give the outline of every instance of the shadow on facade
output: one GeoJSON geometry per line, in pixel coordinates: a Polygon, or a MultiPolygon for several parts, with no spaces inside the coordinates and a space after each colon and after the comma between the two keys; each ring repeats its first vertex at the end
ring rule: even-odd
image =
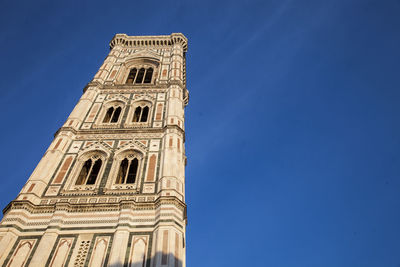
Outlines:
{"type": "MultiPolygon", "coordinates": [[[[170,253],[166,254],[158,252],[153,257],[145,259],[142,261],[138,261],[136,260],[132,262],[129,262],[129,258],[126,259],[124,263],[123,263],[108,264],[104,266],[111,267],[156,267],[160,266],[177,267],[182,267],[183,265],[181,260],[176,258],[174,254],[170,253]]],[[[131,255],[130,258],[133,258],[133,255],[131,255]]]]}

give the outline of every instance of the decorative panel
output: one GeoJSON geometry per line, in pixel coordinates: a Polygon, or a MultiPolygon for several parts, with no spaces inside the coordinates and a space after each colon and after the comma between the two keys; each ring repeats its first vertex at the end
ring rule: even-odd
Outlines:
{"type": "Polygon", "coordinates": [[[98,236],[95,241],[90,260],[89,265],[91,267],[100,267],[104,266],[106,258],[108,246],[110,241],[110,236],[98,236]]]}
{"type": "Polygon", "coordinates": [[[7,267],[20,267],[25,265],[31,253],[34,246],[37,241],[36,239],[33,239],[29,240],[21,240],[16,247],[14,252],[7,265],[7,267]]]}
{"type": "Polygon", "coordinates": [[[132,239],[130,256],[129,263],[128,267],[141,267],[145,266],[146,258],[146,254],[148,241],[148,237],[146,236],[133,236],[132,239]]]}
{"type": "Polygon", "coordinates": [[[70,237],[72,238],[61,238],[58,243],[52,259],[50,263],[49,267],[60,267],[64,266],[66,262],[73,243],[74,238],[70,237]]]}

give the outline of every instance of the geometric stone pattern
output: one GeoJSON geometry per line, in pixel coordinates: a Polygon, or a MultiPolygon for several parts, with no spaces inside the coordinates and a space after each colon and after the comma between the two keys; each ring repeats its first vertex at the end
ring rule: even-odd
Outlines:
{"type": "Polygon", "coordinates": [[[93,78],[84,89],[83,94],[64,124],[56,133],[53,141],[17,197],[3,210],[4,216],[0,224],[0,266],[113,266],[156,267],[161,266],[186,267],[185,232],[187,222],[185,198],[185,123],[184,109],[188,103],[189,95],[186,86],[186,62],[187,40],[181,32],[169,35],[155,36],[128,36],[124,34],[116,34],[110,43],[110,52],[93,78]]]}

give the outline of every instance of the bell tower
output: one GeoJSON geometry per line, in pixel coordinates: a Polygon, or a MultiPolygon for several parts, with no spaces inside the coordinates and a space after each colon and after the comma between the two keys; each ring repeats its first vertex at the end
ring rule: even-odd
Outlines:
{"type": "Polygon", "coordinates": [[[64,124],[56,133],[53,141],[17,197],[3,210],[4,216],[0,224],[0,265],[5,266],[84,266],[185,267],[185,239],[186,217],[185,190],[185,123],[184,110],[189,98],[186,86],[186,64],[187,38],[181,33],[159,36],[128,36],[124,34],[116,34],[110,43],[110,52],[91,82],[85,87],[83,94],[64,124]]]}

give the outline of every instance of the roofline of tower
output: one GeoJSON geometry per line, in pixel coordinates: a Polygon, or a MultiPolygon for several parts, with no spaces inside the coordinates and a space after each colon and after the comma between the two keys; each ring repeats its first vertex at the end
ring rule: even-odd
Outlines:
{"type": "Polygon", "coordinates": [[[121,45],[125,47],[145,47],[143,46],[150,47],[161,47],[170,46],[177,43],[181,44],[185,53],[188,46],[188,41],[186,37],[181,33],[173,33],[169,35],[163,35],[141,36],[128,36],[127,34],[123,34],[119,33],[114,36],[110,42],[110,50],[116,45],[121,45]]]}

